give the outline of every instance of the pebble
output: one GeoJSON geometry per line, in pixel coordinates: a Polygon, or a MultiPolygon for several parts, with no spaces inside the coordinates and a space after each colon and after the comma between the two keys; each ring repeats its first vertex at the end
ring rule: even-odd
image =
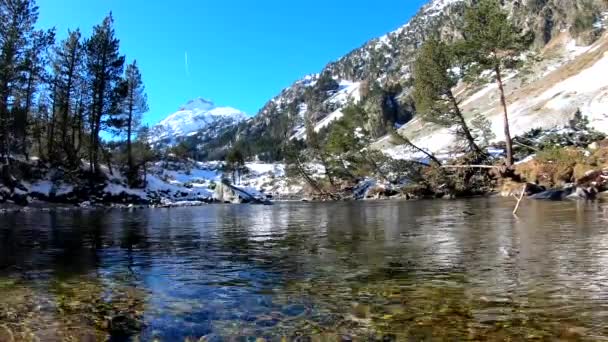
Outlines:
{"type": "Polygon", "coordinates": [[[304,305],[298,304],[292,304],[294,305],[289,305],[283,308],[282,308],[281,312],[286,315],[289,316],[293,317],[298,316],[302,314],[306,311],[306,307],[304,305]]]}
{"type": "Polygon", "coordinates": [[[256,321],[256,325],[263,327],[271,327],[275,326],[279,323],[279,319],[269,318],[267,319],[263,319],[256,321]]]}
{"type": "Polygon", "coordinates": [[[4,326],[0,326],[0,341],[3,342],[14,342],[15,340],[12,332],[8,327],[4,326]]]}

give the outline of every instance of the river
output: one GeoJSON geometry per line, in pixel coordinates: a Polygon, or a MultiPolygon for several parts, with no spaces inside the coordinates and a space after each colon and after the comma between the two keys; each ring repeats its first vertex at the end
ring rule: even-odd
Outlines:
{"type": "Polygon", "coordinates": [[[524,201],[516,218],[511,213],[515,200],[485,199],[466,200],[345,202],[339,203],[282,203],[271,206],[213,205],[192,208],[31,212],[0,215],[0,339],[56,341],[67,340],[116,340],[205,341],[308,340],[399,340],[608,340],[608,214],[601,203],[549,202],[524,201]]]}

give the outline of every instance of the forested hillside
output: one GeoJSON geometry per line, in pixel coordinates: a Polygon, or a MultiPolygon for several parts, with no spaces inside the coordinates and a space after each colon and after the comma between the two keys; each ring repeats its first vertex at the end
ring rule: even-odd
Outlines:
{"type": "Polygon", "coordinates": [[[84,37],[78,27],[68,31],[65,39],[56,42],[54,29],[45,30],[37,29],[38,8],[33,0],[0,0],[0,155],[3,161],[3,183],[12,184],[19,168],[15,166],[19,160],[25,161],[32,157],[68,172],[79,172],[84,169],[81,164],[83,160],[87,160],[89,176],[94,177],[100,174],[100,164],[118,164],[125,172],[133,186],[141,181],[141,168],[153,154],[145,140],[146,131],[139,131],[141,115],[148,110],[144,86],[137,62],[134,58],[127,59],[120,51],[120,42],[114,31],[114,20],[111,13],[100,23],[93,28],[91,36],[84,37]]]}

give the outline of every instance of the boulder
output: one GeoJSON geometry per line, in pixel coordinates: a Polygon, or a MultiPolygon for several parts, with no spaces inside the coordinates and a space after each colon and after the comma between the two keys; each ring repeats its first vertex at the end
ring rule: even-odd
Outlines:
{"type": "Polygon", "coordinates": [[[533,195],[528,198],[532,199],[541,200],[546,200],[559,201],[564,200],[569,194],[570,196],[571,191],[569,191],[561,189],[550,189],[533,195]]]}
{"type": "Polygon", "coordinates": [[[231,203],[236,204],[243,203],[243,199],[234,189],[234,188],[224,183],[220,183],[215,187],[213,197],[217,201],[223,203],[231,203]]]}
{"type": "Polygon", "coordinates": [[[529,197],[530,199],[545,200],[559,201],[567,199],[576,200],[591,200],[597,198],[597,190],[592,187],[586,188],[578,186],[568,186],[562,189],[550,189],[533,195],[529,197]]]}
{"type": "Polygon", "coordinates": [[[13,201],[16,204],[20,206],[26,206],[31,202],[31,198],[30,198],[28,193],[27,192],[17,188],[15,188],[9,199],[13,201]]]}
{"type": "Polygon", "coordinates": [[[0,187],[0,203],[4,203],[10,196],[11,192],[7,187],[1,186],[0,187]]]}
{"type": "Polygon", "coordinates": [[[213,197],[217,201],[223,203],[227,203],[238,204],[243,203],[266,204],[271,204],[267,197],[262,194],[257,193],[257,194],[242,188],[237,187],[232,185],[225,181],[220,183],[215,187],[213,197]]]}
{"type": "Polygon", "coordinates": [[[566,197],[567,199],[580,200],[591,200],[596,198],[597,196],[597,191],[592,187],[586,188],[580,187],[576,187],[574,191],[566,197]]]}

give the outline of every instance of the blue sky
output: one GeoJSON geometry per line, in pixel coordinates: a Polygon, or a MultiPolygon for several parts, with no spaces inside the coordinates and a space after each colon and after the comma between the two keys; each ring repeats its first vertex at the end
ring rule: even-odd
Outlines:
{"type": "Polygon", "coordinates": [[[40,10],[39,27],[56,27],[59,39],[64,38],[68,29],[80,28],[85,35],[89,34],[93,25],[99,23],[108,12],[113,11],[117,35],[121,41],[121,50],[129,60],[136,58],[141,68],[149,99],[150,112],[144,116],[144,121],[152,125],[178,109],[180,105],[195,97],[202,97],[213,100],[217,105],[234,107],[253,115],[272,97],[304,75],[320,71],[327,63],[338,58],[372,38],[380,36],[403,25],[427,1],[421,0],[387,0],[381,1],[359,0],[309,0],[303,1],[247,0],[37,0],[40,10]],[[185,61],[186,53],[189,59],[187,69],[185,61]]]}

